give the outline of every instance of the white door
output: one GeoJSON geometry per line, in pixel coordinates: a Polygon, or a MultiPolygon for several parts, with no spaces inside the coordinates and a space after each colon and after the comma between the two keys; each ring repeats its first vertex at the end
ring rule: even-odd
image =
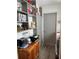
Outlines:
{"type": "Polygon", "coordinates": [[[54,46],[56,42],[56,24],[57,14],[55,13],[47,13],[49,14],[44,14],[44,42],[45,46],[54,46]]]}

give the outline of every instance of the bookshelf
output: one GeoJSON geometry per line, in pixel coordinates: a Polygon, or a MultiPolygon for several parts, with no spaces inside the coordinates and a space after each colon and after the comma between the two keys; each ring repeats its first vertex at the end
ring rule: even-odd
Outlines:
{"type": "Polygon", "coordinates": [[[37,11],[36,4],[36,0],[17,0],[17,32],[21,32],[26,30],[33,29],[34,33],[36,33],[37,32],[36,27],[37,29],[37,24],[36,15],[37,11]]]}

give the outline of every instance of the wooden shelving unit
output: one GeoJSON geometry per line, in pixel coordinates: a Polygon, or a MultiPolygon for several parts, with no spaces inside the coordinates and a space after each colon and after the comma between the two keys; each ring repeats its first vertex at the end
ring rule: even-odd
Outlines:
{"type": "MultiPolygon", "coordinates": [[[[18,5],[17,5],[17,26],[19,26],[17,27],[18,30],[19,28],[22,29],[22,32],[23,30],[29,30],[30,28],[29,27],[30,26],[29,23],[31,23],[31,25],[35,25],[35,26],[31,27],[31,29],[33,29],[34,30],[34,34],[37,30],[36,29],[37,27],[36,26],[37,26],[37,23],[36,23],[36,12],[37,12],[37,8],[36,8],[36,0],[17,0],[17,3],[18,5]],[[33,20],[31,22],[29,22],[29,20],[33,20]],[[19,23],[20,25],[18,25],[19,23]],[[30,17],[30,19],[29,18],[30,17]],[[33,24],[33,23],[35,23],[33,24]],[[18,28],[18,27],[20,27],[18,28]],[[23,28],[24,27],[24,29],[23,28]],[[25,28],[25,27],[27,27],[25,28]],[[34,28],[33,28],[34,27],[34,28]]],[[[21,32],[21,31],[19,31],[17,30],[17,32],[21,32]]]]}

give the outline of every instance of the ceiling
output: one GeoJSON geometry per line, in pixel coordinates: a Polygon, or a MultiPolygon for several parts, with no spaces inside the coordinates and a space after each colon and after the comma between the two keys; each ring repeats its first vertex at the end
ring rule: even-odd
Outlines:
{"type": "Polygon", "coordinates": [[[61,3],[61,0],[37,0],[38,5],[41,6],[52,4],[56,4],[61,3]]]}

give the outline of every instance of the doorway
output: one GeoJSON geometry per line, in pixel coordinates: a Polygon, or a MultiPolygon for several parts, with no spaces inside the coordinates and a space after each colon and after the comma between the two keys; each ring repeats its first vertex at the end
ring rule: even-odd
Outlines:
{"type": "Polygon", "coordinates": [[[56,40],[56,25],[57,13],[47,13],[49,14],[44,14],[44,41],[45,47],[50,47],[55,46],[56,40]]]}
{"type": "Polygon", "coordinates": [[[44,44],[42,49],[40,51],[40,59],[55,59],[55,53],[56,55],[55,51],[56,37],[56,23],[57,17],[57,13],[47,13],[49,14],[44,14],[44,18],[43,27],[44,41],[44,43],[42,44],[44,44]],[[44,56],[43,57],[43,55],[44,55],[44,56]]]}

